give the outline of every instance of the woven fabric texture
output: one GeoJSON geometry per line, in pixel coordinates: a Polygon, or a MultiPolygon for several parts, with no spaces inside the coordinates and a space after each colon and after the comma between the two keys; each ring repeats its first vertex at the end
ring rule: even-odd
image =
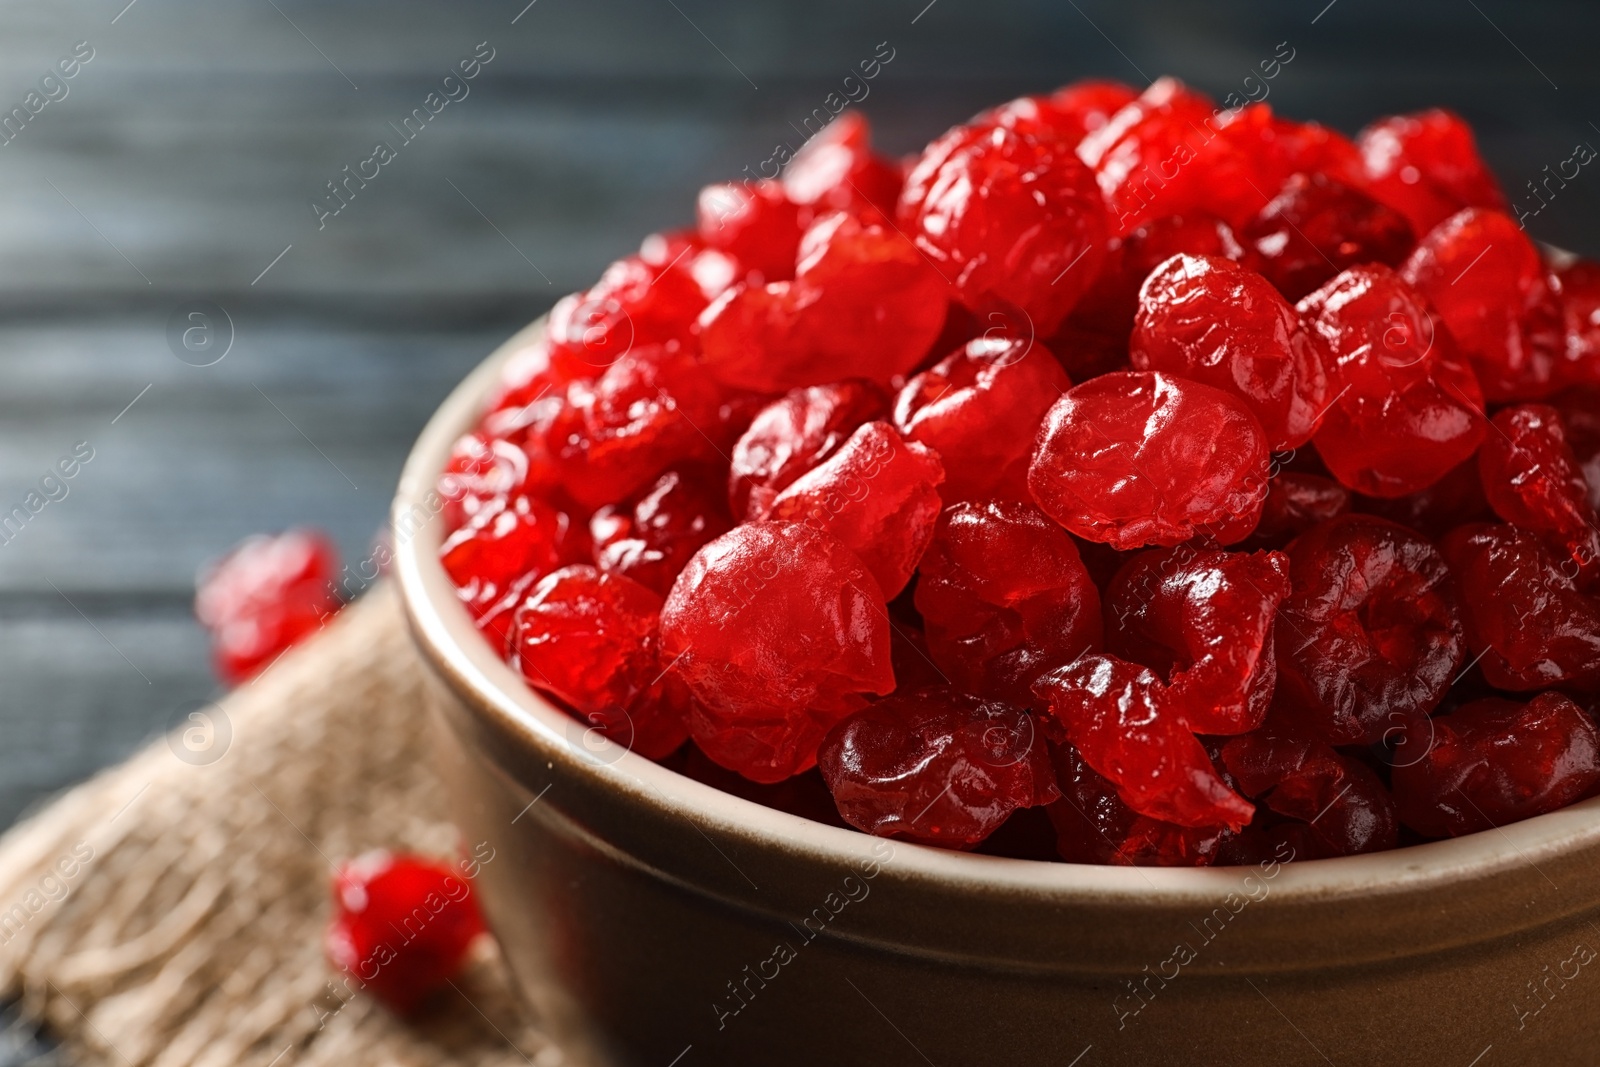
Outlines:
{"type": "Polygon", "coordinates": [[[394,590],[380,585],[317,635],[175,734],[71,791],[0,839],[0,997],[20,998],[23,1012],[46,1023],[72,1060],[125,1067],[385,1065],[561,1065],[567,1061],[523,1012],[490,942],[420,1019],[402,1023],[366,995],[351,995],[321,954],[332,863],[377,847],[450,857],[460,847],[439,784],[429,770],[420,671],[394,590]]]}

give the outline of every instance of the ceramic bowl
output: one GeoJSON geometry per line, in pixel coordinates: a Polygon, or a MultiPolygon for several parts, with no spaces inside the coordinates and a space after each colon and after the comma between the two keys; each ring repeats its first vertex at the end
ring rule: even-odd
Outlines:
{"type": "Polygon", "coordinates": [[[687,778],[597,736],[525,686],[475,631],[436,558],[441,532],[434,486],[453,440],[473,424],[503,359],[537,337],[538,323],[506,344],[455,391],[428,425],[407,462],[394,508],[397,575],[428,682],[439,739],[437,761],[467,840],[494,848],[478,879],[486,915],[531,1007],[577,1063],[638,1067],[996,1064],[1017,1067],[1216,1063],[1235,1067],[1408,1063],[1471,1067],[1595,1064],[1600,1053],[1600,800],[1477,835],[1367,856],[1219,869],[1136,869],[995,858],[890,842],[763,807],[687,778]]]}

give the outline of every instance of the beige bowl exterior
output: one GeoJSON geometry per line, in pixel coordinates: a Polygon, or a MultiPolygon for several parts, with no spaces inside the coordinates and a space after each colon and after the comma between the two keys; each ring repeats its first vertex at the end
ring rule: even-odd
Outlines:
{"type": "Polygon", "coordinates": [[[1600,808],[1597,800],[1488,833],[1371,856],[1227,869],[1130,869],[980,857],[885,841],[771,810],[690,780],[594,735],[527,688],[476,633],[436,560],[441,531],[432,490],[453,439],[472,425],[502,360],[537,336],[538,323],[500,349],[449,398],[424,431],[406,466],[394,508],[397,573],[419,650],[430,669],[431,710],[439,727],[438,761],[467,839],[494,847],[478,881],[487,916],[529,1001],[578,1063],[635,1067],[899,1065],[1042,1067],[1191,1064],[1274,1067],[1301,1064],[1588,1065],[1600,1062],[1600,808]]]}

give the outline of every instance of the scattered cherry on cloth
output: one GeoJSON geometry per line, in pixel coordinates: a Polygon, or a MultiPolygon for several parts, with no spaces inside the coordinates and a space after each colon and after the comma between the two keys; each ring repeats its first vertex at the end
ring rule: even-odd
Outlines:
{"type": "Polygon", "coordinates": [[[343,604],[334,585],[337,569],[337,551],[329,539],[315,530],[293,529],[277,535],[258,535],[241,542],[222,558],[206,566],[199,575],[194,606],[196,617],[210,635],[214,664],[219,675],[230,685],[242,684],[294,645],[315,633],[343,604]]]}

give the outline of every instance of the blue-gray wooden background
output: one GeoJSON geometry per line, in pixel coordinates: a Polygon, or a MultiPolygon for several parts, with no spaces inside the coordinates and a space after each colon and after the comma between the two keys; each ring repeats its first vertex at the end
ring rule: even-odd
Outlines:
{"type": "MultiPolygon", "coordinates": [[[[11,0],[0,7],[0,116],[21,105],[79,41],[94,55],[0,152],[0,512],[18,503],[55,462],[86,440],[95,457],[0,553],[0,823],[130,750],[216,688],[189,607],[195,568],[245,534],[305,522],[330,529],[350,559],[364,556],[411,438],[449,386],[501,338],[656,228],[687,222],[697,185],[759,165],[881,41],[895,51],[863,102],[887,148],[903,153],[985,103],[1092,74],[1143,82],[1170,71],[1221,97],[1286,40],[1296,56],[1270,87],[1272,105],[1352,131],[1373,114],[1442,102],[1478,124],[1487,154],[1513,193],[1584,140],[1600,144],[1595,4],[1517,0],[1287,0],[1189,3],[1128,0],[808,0],[783,4],[716,0],[344,0],[11,0]],[[483,41],[494,56],[477,79],[320,231],[308,204],[345,165],[354,165],[483,41]],[[182,363],[168,346],[168,321],[199,299],[224,307],[236,333],[227,358],[208,368],[182,363]]],[[[1600,254],[1600,175],[1584,172],[1532,222],[1538,237],[1600,254]]]]}

